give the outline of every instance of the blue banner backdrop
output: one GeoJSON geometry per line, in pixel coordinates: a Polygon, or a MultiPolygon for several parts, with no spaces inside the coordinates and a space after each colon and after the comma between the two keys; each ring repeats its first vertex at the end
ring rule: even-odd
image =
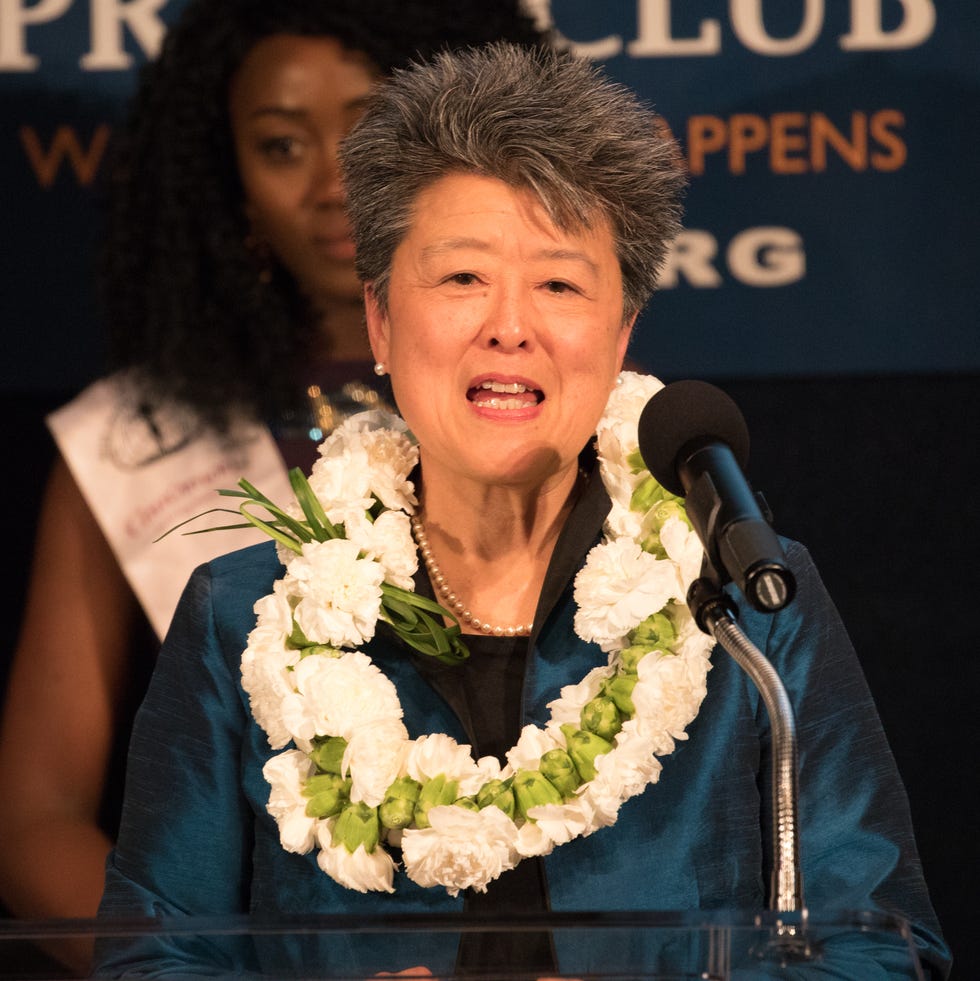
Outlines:
{"type": "MultiPolygon", "coordinates": [[[[736,377],[970,371],[980,369],[980,332],[973,312],[980,307],[980,228],[975,171],[980,154],[980,8],[969,0],[645,0],[533,0],[534,11],[660,110],[679,142],[691,176],[685,225],[660,292],[643,317],[633,355],[665,378],[694,375],[736,377]]],[[[50,391],[78,388],[101,371],[100,327],[92,287],[92,252],[99,230],[98,177],[110,133],[132,88],[137,67],[153,54],[184,0],[0,0],[0,158],[2,273],[0,316],[6,335],[0,389],[50,391]]]]}

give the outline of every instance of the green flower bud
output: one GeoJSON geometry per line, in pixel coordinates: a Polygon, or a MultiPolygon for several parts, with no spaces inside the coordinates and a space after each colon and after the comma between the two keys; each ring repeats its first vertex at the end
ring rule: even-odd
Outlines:
{"type": "Polygon", "coordinates": [[[407,776],[403,776],[392,783],[387,791],[385,799],[379,807],[379,818],[384,826],[391,829],[398,829],[407,827],[413,822],[415,806],[421,790],[421,783],[407,776]]]}
{"type": "Polygon", "coordinates": [[[311,798],[322,792],[333,790],[349,791],[351,780],[332,773],[319,773],[310,777],[304,782],[302,791],[303,795],[311,798]]]}
{"type": "Polygon", "coordinates": [[[312,646],[310,641],[306,637],[304,633],[294,619],[292,631],[286,641],[286,647],[294,649],[302,649],[312,646]]]}
{"type": "Polygon", "coordinates": [[[596,776],[595,758],[609,752],[613,748],[611,743],[597,734],[581,730],[575,730],[571,724],[565,724],[561,728],[566,737],[567,751],[583,780],[591,780],[596,776]]]}
{"type": "Polygon", "coordinates": [[[366,852],[372,853],[378,844],[380,835],[380,825],[377,810],[361,802],[349,804],[340,814],[333,828],[332,840],[334,847],[342,844],[352,855],[362,844],[366,852]]]}
{"type": "Polygon", "coordinates": [[[625,461],[630,470],[634,474],[638,474],[646,470],[647,467],[638,448],[627,455],[625,461]]]}
{"type": "Polygon", "coordinates": [[[635,628],[630,637],[631,645],[645,648],[646,650],[659,649],[664,651],[671,650],[676,642],[676,630],[670,617],[661,611],[652,615],[642,622],[635,628]]]}
{"type": "Polygon", "coordinates": [[[413,803],[418,800],[422,787],[421,783],[408,776],[403,776],[394,781],[389,787],[386,793],[386,799],[401,799],[410,801],[413,803]]]}
{"type": "Polygon", "coordinates": [[[432,778],[423,784],[415,807],[414,816],[416,827],[421,828],[426,828],[430,827],[427,815],[430,808],[436,806],[453,804],[457,797],[459,783],[455,780],[447,780],[445,776],[441,774],[432,778]]]}
{"type": "Polygon", "coordinates": [[[504,813],[508,817],[513,819],[517,811],[517,804],[513,789],[512,787],[508,787],[493,799],[492,804],[504,813]]]}
{"type": "Polygon", "coordinates": [[[334,774],[325,773],[315,775],[307,780],[302,793],[310,799],[306,807],[306,814],[311,817],[324,818],[336,815],[349,803],[351,781],[334,774]]]}
{"type": "Polygon", "coordinates": [[[513,787],[517,814],[521,817],[527,819],[527,811],[534,806],[550,804],[559,804],[563,803],[562,795],[550,781],[539,771],[521,770],[514,776],[513,787]]]}
{"type": "Polygon", "coordinates": [[[564,799],[570,798],[582,781],[571,758],[564,749],[557,748],[548,751],[541,757],[540,771],[547,779],[557,789],[564,799]]]}
{"type": "Polygon", "coordinates": [[[480,809],[490,806],[496,806],[509,817],[513,818],[515,812],[516,804],[512,787],[512,780],[504,781],[496,779],[489,782],[478,792],[476,800],[480,809]]]}
{"type": "Polygon", "coordinates": [[[580,720],[582,729],[596,734],[607,740],[612,740],[622,727],[622,717],[614,701],[610,698],[598,695],[585,705],[581,711],[580,720]]]}
{"type": "Polygon", "coordinates": [[[319,655],[327,655],[336,658],[340,658],[342,652],[328,645],[313,645],[301,648],[300,657],[302,659],[314,654],[319,655]]]}
{"type": "Polygon", "coordinates": [[[676,498],[662,501],[655,505],[652,511],[652,516],[655,526],[659,529],[671,518],[677,518],[684,522],[687,527],[691,528],[686,512],[685,508],[679,499],[676,498]]]}
{"type": "Polygon", "coordinates": [[[665,489],[652,476],[648,476],[637,485],[632,494],[630,504],[630,510],[641,514],[647,512],[656,504],[664,500],[665,489]]]}
{"type": "Polygon", "coordinates": [[[314,742],[314,746],[309,755],[320,771],[328,773],[340,774],[342,770],[342,759],[347,746],[347,741],[342,737],[318,737],[314,742]]]}
{"type": "Polygon", "coordinates": [[[509,784],[499,779],[493,779],[487,783],[478,791],[476,799],[478,804],[481,808],[493,803],[493,799],[503,791],[509,788],[509,784]]]}
{"type": "Polygon", "coordinates": [[[634,645],[621,650],[619,655],[620,671],[622,675],[635,676],[637,673],[637,666],[640,660],[648,654],[649,650],[647,647],[634,645]]]}
{"type": "Polygon", "coordinates": [[[638,676],[634,674],[617,674],[603,683],[602,688],[603,693],[615,703],[617,709],[623,716],[632,717],[636,711],[631,697],[633,690],[638,682],[638,676]]]}
{"type": "Polygon", "coordinates": [[[642,550],[661,560],[667,558],[667,553],[662,543],[660,536],[659,529],[654,527],[648,533],[639,543],[642,550]]]}
{"type": "Polygon", "coordinates": [[[400,829],[408,827],[414,819],[415,803],[404,798],[389,798],[383,801],[378,810],[380,822],[388,829],[400,829]]]}
{"type": "Polygon", "coordinates": [[[480,809],[474,797],[460,797],[453,802],[455,806],[457,806],[469,811],[478,812],[480,809]]]}

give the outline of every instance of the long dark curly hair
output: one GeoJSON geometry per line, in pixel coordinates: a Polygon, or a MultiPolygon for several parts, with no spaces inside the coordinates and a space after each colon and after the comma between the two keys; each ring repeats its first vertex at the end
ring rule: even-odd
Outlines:
{"type": "Polygon", "coordinates": [[[228,87],[234,73],[254,44],[271,34],[330,35],[349,48],[365,53],[384,73],[441,50],[503,39],[534,46],[550,42],[513,0],[190,0],[166,37],[159,57],[144,68],[126,122],[115,135],[106,184],[106,224],[102,253],[101,291],[107,325],[110,368],[133,368],[144,398],[174,400],[193,407],[207,423],[222,429],[234,409],[271,421],[298,403],[298,370],[321,340],[311,311],[291,275],[275,267],[271,283],[259,282],[255,258],[244,245],[248,232],[228,113],[228,87]]]}

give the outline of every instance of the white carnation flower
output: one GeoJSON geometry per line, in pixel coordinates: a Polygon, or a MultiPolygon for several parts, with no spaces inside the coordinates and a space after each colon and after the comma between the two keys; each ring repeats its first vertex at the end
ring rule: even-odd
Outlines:
{"type": "Polygon", "coordinates": [[[517,743],[506,755],[509,771],[516,772],[522,769],[534,770],[538,768],[542,756],[551,750],[557,748],[564,748],[564,740],[558,741],[552,733],[541,729],[533,725],[525,725],[517,743]]]}
{"type": "Polygon", "coordinates": [[[675,604],[672,614],[676,635],[674,646],[675,653],[689,661],[698,662],[698,670],[710,670],[709,656],[715,644],[714,639],[700,629],[686,604],[675,604]]]}
{"type": "Polygon", "coordinates": [[[649,516],[631,510],[628,505],[628,499],[625,505],[614,499],[612,505],[604,523],[604,530],[607,536],[612,539],[621,538],[628,538],[642,541],[646,535],[650,522],[649,516]]]}
{"type": "Polygon", "coordinates": [[[277,540],[274,541],[276,553],[278,560],[283,566],[287,567],[292,558],[297,554],[294,550],[288,547],[277,540]]]}
{"type": "Polygon", "coordinates": [[[678,564],[679,586],[677,598],[683,602],[689,587],[700,575],[704,554],[703,546],[698,536],[684,521],[677,517],[670,517],[664,523],[660,531],[660,539],[669,559],[678,564]]]}
{"type": "MultiPolygon", "coordinates": [[[[588,835],[593,831],[593,809],[589,800],[581,795],[563,804],[548,804],[531,807],[527,816],[532,819],[539,831],[543,835],[552,843],[552,847],[567,843],[576,837],[588,835]]],[[[536,836],[526,836],[518,842],[523,847],[534,847],[536,836]]]]}
{"type": "MultiPolygon", "coordinates": [[[[638,662],[638,682],[631,695],[638,716],[657,720],[658,726],[675,738],[687,738],[684,729],[696,716],[706,692],[704,663],[692,665],[686,657],[653,653],[638,662]]],[[[650,736],[655,735],[648,731],[642,734],[650,736]]]]}
{"type": "Polygon", "coordinates": [[[374,891],[394,893],[393,878],[395,865],[390,855],[379,845],[370,854],[360,844],[354,853],[350,853],[343,844],[332,845],[332,821],[321,823],[316,835],[320,846],[316,861],[323,871],[342,886],[363,893],[374,891]]]}
{"type": "MultiPolygon", "coordinates": [[[[579,727],[582,708],[598,695],[602,682],[615,675],[615,667],[607,664],[593,669],[577,684],[563,686],[560,691],[560,698],[547,704],[551,714],[551,725],[558,726],[569,723],[579,727]]],[[[564,739],[560,745],[565,746],[564,739]]]]}
{"type": "Polygon", "coordinates": [[[364,455],[343,454],[327,459],[321,458],[314,463],[309,476],[309,485],[323,508],[329,521],[336,526],[365,513],[374,503],[370,493],[369,476],[364,455]]]}
{"type": "Polygon", "coordinates": [[[401,841],[406,872],[412,880],[424,887],[442,884],[455,897],[461,889],[472,888],[484,893],[488,883],[517,864],[519,857],[516,846],[517,827],[498,807],[490,806],[476,812],[450,805],[433,807],[427,812],[431,827],[424,829],[405,829],[401,841]]]}
{"type": "Polygon", "coordinates": [[[465,776],[459,778],[458,793],[460,797],[473,796],[486,784],[497,779],[506,779],[510,774],[506,770],[502,770],[500,762],[495,756],[484,756],[477,761],[475,769],[465,776]]]}
{"type": "Polygon", "coordinates": [[[310,480],[315,492],[324,504],[328,514],[346,512],[341,520],[356,516],[352,500],[344,498],[344,487],[349,486],[361,504],[366,497],[369,502],[358,509],[362,512],[368,510],[374,496],[388,509],[411,511],[417,503],[412,486],[408,478],[418,459],[418,449],[407,436],[407,428],[401,418],[379,411],[370,411],[347,418],[320,446],[321,457],[314,465],[310,480]]]}
{"type": "Polygon", "coordinates": [[[348,744],[342,760],[342,772],[351,774],[352,782],[350,796],[352,801],[365,803],[371,807],[377,807],[384,800],[387,790],[400,774],[403,762],[409,748],[408,733],[402,722],[394,719],[381,719],[356,727],[348,738],[348,744]]]}
{"type": "Polygon", "coordinates": [[[324,542],[311,542],[304,545],[302,555],[295,557],[288,567],[289,593],[296,598],[294,617],[301,630],[312,643],[329,644],[335,647],[356,647],[373,637],[381,606],[384,571],[380,564],[370,559],[360,559],[357,544],[343,539],[334,539],[324,542]]]}
{"type": "Polygon", "coordinates": [[[605,650],[621,647],[627,634],[652,613],[660,610],[677,591],[677,576],[673,563],[657,559],[644,551],[632,539],[619,539],[594,547],[575,579],[575,599],[578,605],[574,623],[576,632],[583,640],[596,642],[605,650]]]}
{"type": "Polygon", "coordinates": [[[628,371],[622,371],[619,376],[617,383],[612,390],[597,431],[624,423],[632,423],[635,430],[639,416],[648,401],[664,387],[664,383],[653,375],[628,371]]]}
{"type": "Polygon", "coordinates": [[[253,611],[257,616],[257,628],[280,632],[284,636],[288,636],[292,631],[292,607],[290,603],[285,583],[281,580],[277,580],[273,585],[273,592],[262,597],[253,605],[253,611]]]}
{"type": "Polygon", "coordinates": [[[595,779],[584,787],[580,796],[583,808],[587,808],[587,812],[590,816],[589,829],[582,834],[590,834],[596,830],[613,825],[617,820],[619,810],[623,802],[614,789],[604,782],[595,779]]]}
{"type": "Polygon", "coordinates": [[[420,737],[410,744],[404,767],[405,772],[414,779],[423,783],[437,776],[443,775],[448,780],[459,781],[461,794],[463,786],[477,779],[483,782],[483,772],[478,764],[472,758],[470,745],[460,745],[451,737],[442,733],[435,733],[420,737]]]}
{"type": "Polygon", "coordinates": [[[322,456],[327,457],[341,453],[352,444],[360,445],[362,434],[387,429],[396,434],[406,435],[408,431],[407,424],[399,415],[382,410],[376,409],[357,413],[348,417],[320,444],[319,451],[322,456]]]}
{"type": "Polygon", "coordinates": [[[657,745],[655,740],[638,732],[630,719],[616,737],[616,746],[613,752],[597,757],[595,764],[597,772],[596,781],[608,795],[623,801],[642,792],[648,785],[657,781],[663,766],[656,758],[657,745]]]}
{"type": "Polygon", "coordinates": [[[637,423],[644,406],[663,387],[663,383],[655,377],[631,372],[621,372],[619,382],[612,390],[602,418],[597,428],[598,446],[603,459],[611,467],[626,467],[625,457],[637,449],[637,423]]]}
{"type": "Polygon", "coordinates": [[[551,853],[555,846],[554,840],[537,824],[533,821],[526,821],[518,830],[516,842],[516,849],[522,858],[538,856],[545,856],[551,853]]]}
{"type": "Polygon", "coordinates": [[[412,511],[417,503],[413,486],[408,478],[418,461],[418,448],[403,434],[387,428],[365,434],[363,444],[368,458],[371,491],[386,508],[398,511],[412,511]]]}
{"type": "Polygon", "coordinates": [[[414,576],[418,567],[418,554],[411,531],[410,517],[402,511],[385,511],[373,523],[362,513],[355,519],[348,519],[345,523],[346,535],[349,540],[356,543],[366,557],[374,559],[383,567],[386,582],[410,591],[414,590],[414,576]]]}
{"type": "Polygon", "coordinates": [[[284,590],[282,580],[275,582],[274,591],[256,602],[254,609],[258,616],[257,626],[250,632],[241,662],[242,684],[249,697],[251,711],[256,721],[264,730],[273,749],[281,749],[289,742],[290,734],[283,723],[281,715],[281,702],[293,692],[292,669],[299,659],[299,651],[286,648],[285,641],[292,628],[292,611],[284,590]]]}
{"type": "Polygon", "coordinates": [[[291,669],[299,660],[299,652],[285,647],[280,637],[266,645],[253,632],[249,637],[249,645],[243,654],[241,665],[243,689],[248,693],[250,709],[256,722],[266,733],[270,747],[274,749],[281,749],[289,742],[291,735],[282,718],[282,705],[284,700],[293,694],[291,683],[291,669]]]}
{"type": "Polygon", "coordinates": [[[601,426],[597,429],[596,448],[599,455],[599,466],[604,485],[613,503],[627,510],[638,478],[627,463],[627,456],[631,449],[635,449],[635,426],[633,433],[633,445],[624,447],[619,440],[616,430],[601,426]]]}
{"type": "Polygon", "coordinates": [[[314,766],[305,754],[297,750],[290,750],[270,758],[263,767],[263,775],[271,787],[267,809],[278,825],[281,844],[286,851],[301,854],[309,853],[314,844],[317,820],[306,814],[307,799],[302,793],[303,783],[312,773],[314,766]]]}
{"type": "Polygon", "coordinates": [[[677,746],[673,735],[665,728],[661,719],[655,716],[651,717],[643,717],[639,715],[624,725],[624,731],[628,726],[650,746],[654,755],[658,757],[671,754],[677,746]]]}
{"type": "Polygon", "coordinates": [[[402,710],[394,684],[361,651],[352,651],[338,658],[322,655],[312,655],[302,659],[294,668],[293,677],[296,691],[282,700],[283,723],[295,739],[311,740],[316,736],[341,736],[349,741],[359,726],[401,721],[402,710]]]}

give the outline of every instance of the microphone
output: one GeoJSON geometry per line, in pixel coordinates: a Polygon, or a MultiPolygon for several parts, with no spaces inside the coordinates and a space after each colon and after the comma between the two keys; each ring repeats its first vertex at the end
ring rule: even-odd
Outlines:
{"type": "Polygon", "coordinates": [[[638,446],[647,469],[666,490],[685,498],[687,514],[702,543],[715,576],[728,575],[722,582],[733,581],[755,609],[773,613],[788,604],[795,594],[796,583],[775,532],[765,517],[744,473],[749,447],[748,430],[740,410],[727,394],[706,382],[690,380],[668,384],[648,401],[638,421],[638,446]]]}

